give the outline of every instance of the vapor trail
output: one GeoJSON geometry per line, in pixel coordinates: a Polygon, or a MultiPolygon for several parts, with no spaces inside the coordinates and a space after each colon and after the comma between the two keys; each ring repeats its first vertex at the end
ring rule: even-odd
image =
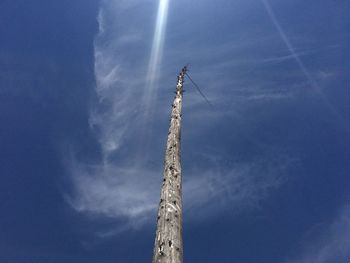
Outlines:
{"type": "Polygon", "coordinates": [[[293,58],[294,58],[300,69],[312,87],[321,97],[330,110],[346,127],[348,131],[350,130],[350,126],[348,125],[347,121],[329,101],[327,97],[325,96],[320,87],[312,77],[306,68],[304,64],[296,52],[276,17],[274,12],[269,3],[268,0],[261,0],[266,10],[278,32],[281,38],[287,47],[293,58]]]}
{"type": "Polygon", "coordinates": [[[317,84],[318,83],[315,83],[305,66],[301,59],[299,57],[291,43],[288,38],[277,19],[268,1],[266,0],[262,0],[263,3],[266,10],[270,17],[280,36],[283,41],[287,47],[293,58],[294,58],[298,65],[301,70],[307,79],[314,87],[319,88],[317,84]]]}

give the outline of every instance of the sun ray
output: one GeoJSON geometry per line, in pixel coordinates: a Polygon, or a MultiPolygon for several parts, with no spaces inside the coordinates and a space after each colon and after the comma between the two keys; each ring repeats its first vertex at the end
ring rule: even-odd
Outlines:
{"type": "Polygon", "coordinates": [[[151,104],[152,106],[151,100],[155,99],[156,92],[157,88],[157,80],[159,77],[160,66],[162,58],[166,30],[167,18],[168,18],[169,0],[160,0],[158,10],[153,39],[150,59],[149,62],[147,75],[145,92],[143,100],[143,105],[147,113],[151,112],[151,104]]]}

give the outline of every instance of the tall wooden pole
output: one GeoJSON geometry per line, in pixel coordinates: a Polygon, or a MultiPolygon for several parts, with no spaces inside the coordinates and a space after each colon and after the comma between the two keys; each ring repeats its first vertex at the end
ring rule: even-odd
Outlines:
{"type": "Polygon", "coordinates": [[[154,248],[153,263],[183,263],[183,257],[182,223],[182,184],[181,167],[180,152],[181,130],[181,120],[182,100],[184,79],[187,69],[185,66],[181,71],[178,77],[174,101],[172,107],[171,117],[165,156],[163,181],[159,206],[157,221],[157,227],[154,248]]]}

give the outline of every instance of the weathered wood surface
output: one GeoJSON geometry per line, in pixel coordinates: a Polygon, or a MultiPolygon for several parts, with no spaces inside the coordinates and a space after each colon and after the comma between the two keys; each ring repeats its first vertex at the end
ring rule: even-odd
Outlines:
{"type": "Polygon", "coordinates": [[[163,181],[159,206],[157,221],[157,227],[154,248],[153,263],[183,263],[183,257],[182,223],[182,184],[181,167],[180,152],[181,130],[181,121],[182,99],[184,78],[187,70],[185,66],[180,73],[177,80],[177,84],[174,101],[172,105],[171,117],[165,156],[163,181]]]}

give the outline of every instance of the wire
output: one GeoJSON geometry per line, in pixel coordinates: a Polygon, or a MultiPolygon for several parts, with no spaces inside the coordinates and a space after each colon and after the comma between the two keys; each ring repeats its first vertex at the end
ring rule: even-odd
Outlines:
{"type": "Polygon", "coordinates": [[[208,104],[212,107],[213,107],[213,105],[204,94],[199,87],[192,79],[188,74],[187,72],[185,73],[189,79],[195,87],[200,94],[208,104]]]}

